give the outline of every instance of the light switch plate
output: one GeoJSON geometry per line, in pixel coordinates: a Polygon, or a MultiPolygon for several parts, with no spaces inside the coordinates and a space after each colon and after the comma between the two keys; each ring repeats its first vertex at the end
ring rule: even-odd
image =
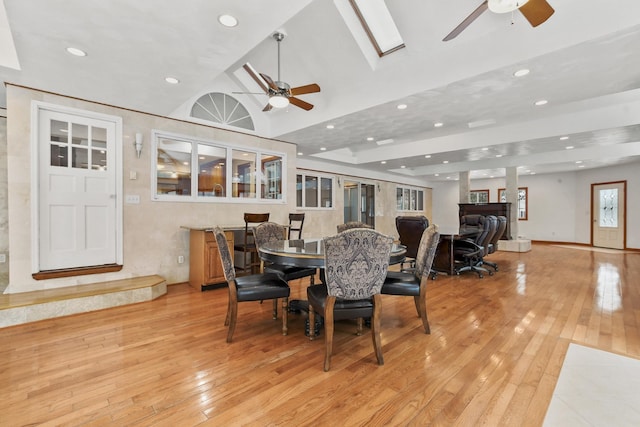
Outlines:
{"type": "Polygon", "coordinates": [[[140,202],[140,196],[138,195],[126,195],[125,198],[125,203],[130,204],[139,204],[140,202]]]}

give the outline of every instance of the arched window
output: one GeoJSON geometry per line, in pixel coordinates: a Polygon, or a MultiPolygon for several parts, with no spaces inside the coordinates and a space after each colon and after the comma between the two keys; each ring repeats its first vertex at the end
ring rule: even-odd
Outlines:
{"type": "Polygon", "coordinates": [[[191,110],[191,116],[197,118],[217,123],[249,130],[255,130],[252,118],[246,108],[236,99],[226,94],[213,92],[204,95],[195,102],[191,110]]]}

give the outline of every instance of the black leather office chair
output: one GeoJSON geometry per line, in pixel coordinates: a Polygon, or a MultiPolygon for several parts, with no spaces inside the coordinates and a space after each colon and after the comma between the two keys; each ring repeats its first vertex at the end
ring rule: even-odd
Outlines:
{"type": "Polygon", "coordinates": [[[468,234],[475,235],[479,233],[484,227],[484,216],[477,214],[468,214],[460,217],[460,225],[459,229],[461,235],[468,234]]]}
{"type": "Polygon", "coordinates": [[[488,265],[492,267],[496,271],[498,271],[498,266],[496,263],[492,262],[486,260],[486,255],[489,255],[497,251],[498,247],[498,242],[504,233],[507,225],[507,220],[506,216],[497,216],[497,225],[496,232],[493,237],[490,241],[488,245],[488,252],[483,259],[483,265],[488,265]]]}
{"type": "Polygon", "coordinates": [[[404,270],[404,263],[409,262],[411,268],[415,268],[415,260],[422,235],[424,231],[429,225],[428,219],[424,216],[397,216],[395,219],[396,228],[399,235],[400,244],[406,246],[406,257],[400,266],[401,270],[404,270]]]}
{"type": "Polygon", "coordinates": [[[477,220],[482,224],[482,228],[476,236],[474,240],[466,239],[454,240],[453,245],[455,261],[462,265],[456,268],[456,273],[459,274],[466,271],[472,271],[478,274],[479,278],[483,278],[483,272],[493,276],[493,272],[482,267],[482,261],[487,251],[486,247],[496,231],[497,227],[497,217],[490,215],[477,220]]]}

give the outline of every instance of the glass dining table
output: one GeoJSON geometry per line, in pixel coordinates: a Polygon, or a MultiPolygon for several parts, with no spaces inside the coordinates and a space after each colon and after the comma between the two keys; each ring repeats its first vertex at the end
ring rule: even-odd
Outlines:
{"type": "MultiPolygon", "coordinates": [[[[325,265],[323,240],[320,238],[308,238],[310,239],[273,241],[260,246],[259,255],[263,261],[283,265],[291,266],[323,269],[325,265]]],[[[391,250],[389,264],[398,264],[404,260],[407,248],[403,245],[394,243],[391,250]]],[[[294,300],[289,300],[289,310],[292,312],[308,311],[308,302],[305,300],[294,300]]],[[[317,316],[314,334],[318,335],[322,320],[321,316],[317,316]]],[[[308,336],[310,332],[308,318],[305,323],[305,334],[308,336]]]]}
{"type": "MultiPolygon", "coordinates": [[[[276,264],[301,267],[320,268],[324,268],[324,251],[323,240],[320,238],[308,238],[310,239],[292,240],[284,240],[274,241],[261,245],[259,253],[262,260],[276,264]]],[[[394,243],[392,246],[389,263],[390,265],[399,263],[404,260],[406,252],[406,246],[394,243]]]]}

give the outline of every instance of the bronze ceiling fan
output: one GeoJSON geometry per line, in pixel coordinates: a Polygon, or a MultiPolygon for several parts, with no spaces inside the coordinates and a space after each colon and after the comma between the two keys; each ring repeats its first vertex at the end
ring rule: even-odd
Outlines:
{"type": "Polygon", "coordinates": [[[314,83],[302,86],[292,88],[288,83],[284,82],[280,79],[280,44],[286,35],[277,31],[272,37],[278,42],[278,79],[275,81],[269,76],[263,73],[257,73],[249,63],[244,64],[243,67],[270,99],[262,111],[269,111],[273,108],[284,108],[290,103],[307,111],[312,109],[313,105],[296,97],[296,96],[306,94],[320,92],[320,86],[314,83]]]}
{"type": "Polygon", "coordinates": [[[448,41],[456,37],[483,13],[488,9],[495,13],[504,13],[511,12],[517,9],[521,12],[533,27],[535,27],[545,22],[555,11],[546,0],[486,0],[481,4],[450,33],[442,41],[448,41]]]}

